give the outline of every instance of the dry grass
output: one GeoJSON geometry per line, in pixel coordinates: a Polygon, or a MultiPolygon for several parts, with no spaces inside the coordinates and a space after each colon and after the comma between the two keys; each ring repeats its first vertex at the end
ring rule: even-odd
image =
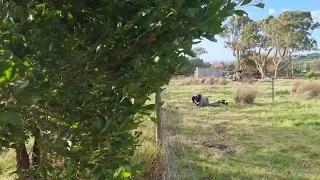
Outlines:
{"type": "Polygon", "coordinates": [[[162,155],[158,155],[152,159],[143,170],[139,178],[143,179],[162,180],[165,175],[165,166],[164,164],[162,155]]]}
{"type": "Polygon", "coordinates": [[[257,81],[258,80],[247,78],[246,77],[239,80],[241,81],[239,82],[243,83],[247,83],[251,84],[257,81]]]}
{"type": "Polygon", "coordinates": [[[254,102],[254,101],[259,93],[261,91],[259,86],[249,85],[240,85],[236,90],[234,99],[236,103],[241,104],[239,103],[249,104],[253,104],[254,102]]]}
{"type": "Polygon", "coordinates": [[[180,85],[196,85],[200,84],[201,86],[201,84],[208,85],[227,85],[230,81],[224,78],[185,78],[177,80],[180,81],[180,85]]]}
{"type": "Polygon", "coordinates": [[[219,78],[217,84],[220,85],[227,85],[230,81],[224,78],[219,78]]]}
{"type": "Polygon", "coordinates": [[[320,81],[318,80],[300,80],[295,83],[292,88],[292,93],[298,97],[304,99],[308,99],[313,98],[319,96],[320,96],[320,81]]]}

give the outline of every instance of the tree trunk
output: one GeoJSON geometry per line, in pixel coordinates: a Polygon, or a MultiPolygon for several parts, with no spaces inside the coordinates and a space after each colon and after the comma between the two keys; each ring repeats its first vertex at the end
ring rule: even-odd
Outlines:
{"type": "Polygon", "coordinates": [[[293,60],[291,63],[291,78],[294,78],[294,71],[293,60]]]}
{"type": "Polygon", "coordinates": [[[238,59],[235,67],[235,71],[239,71],[240,69],[241,61],[242,60],[238,59]]]}
{"type": "Polygon", "coordinates": [[[35,169],[39,167],[40,161],[40,147],[38,143],[39,140],[38,137],[35,137],[34,143],[32,151],[32,164],[35,169]]]}
{"type": "Polygon", "coordinates": [[[38,169],[40,165],[41,158],[41,154],[39,142],[40,140],[38,135],[36,135],[35,138],[32,150],[32,175],[33,179],[40,179],[40,178],[39,174],[38,169]]]}
{"type": "Polygon", "coordinates": [[[278,76],[278,66],[275,66],[274,73],[274,78],[276,79],[278,76]]]}
{"type": "Polygon", "coordinates": [[[28,174],[27,170],[28,172],[30,165],[29,159],[29,156],[27,152],[26,147],[24,143],[20,143],[15,149],[16,151],[17,173],[20,179],[28,179],[28,174]]]}
{"type": "Polygon", "coordinates": [[[265,78],[266,76],[267,69],[266,68],[266,63],[262,63],[261,65],[261,69],[260,74],[261,72],[261,78],[265,78]]]}

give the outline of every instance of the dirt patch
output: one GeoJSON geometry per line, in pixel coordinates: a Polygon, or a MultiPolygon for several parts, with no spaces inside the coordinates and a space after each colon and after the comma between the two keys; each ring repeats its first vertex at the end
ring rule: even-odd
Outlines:
{"type": "Polygon", "coordinates": [[[221,151],[225,151],[226,153],[230,155],[234,155],[236,152],[236,150],[232,147],[229,145],[224,144],[220,143],[204,142],[203,141],[202,146],[209,148],[213,148],[217,149],[221,151]]]}
{"type": "Polygon", "coordinates": [[[225,133],[226,131],[226,127],[222,127],[218,126],[220,127],[215,127],[215,131],[219,134],[225,133]]]}

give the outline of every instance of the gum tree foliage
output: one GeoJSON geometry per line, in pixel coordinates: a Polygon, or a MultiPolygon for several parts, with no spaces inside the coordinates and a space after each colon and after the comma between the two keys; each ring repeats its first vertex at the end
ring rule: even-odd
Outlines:
{"type": "Polygon", "coordinates": [[[283,70],[292,62],[292,54],[295,52],[312,50],[316,49],[317,45],[316,41],[311,36],[312,30],[319,27],[318,23],[313,22],[310,12],[288,11],[281,14],[277,17],[269,16],[260,21],[246,23],[241,33],[238,38],[237,44],[243,45],[242,48],[242,54],[252,57],[255,62],[257,68],[263,77],[265,77],[267,72],[267,67],[269,63],[273,64],[274,77],[278,77],[278,71],[283,70]]]}
{"type": "Polygon", "coordinates": [[[312,62],[311,69],[313,71],[319,72],[320,70],[320,60],[316,60],[312,62]]]}
{"type": "Polygon", "coordinates": [[[277,78],[279,70],[285,69],[292,61],[292,55],[294,52],[303,51],[317,50],[317,44],[316,40],[311,37],[311,33],[314,29],[319,27],[319,24],[314,22],[310,12],[292,11],[288,11],[281,14],[276,18],[271,18],[267,26],[266,24],[264,30],[266,36],[270,37],[270,46],[273,50],[273,56],[272,61],[274,65],[274,77],[277,78]]]}
{"type": "Polygon", "coordinates": [[[243,36],[241,40],[244,45],[245,43],[245,51],[247,51],[247,55],[246,57],[250,59],[251,58],[255,63],[257,69],[261,74],[262,77],[265,77],[267,74],[267,67],[271,60],[269,56],[272,51],[272,49],[270,46],[270,37],[265,34],[264,33],[264,29],[266,25],[267,27],[270,20],[270,16],[260,21],[252,22],[251,22],[247,24],[243,31],[243,36]]]}
{"type": "Polygon", "coordinates": [[[149,96],[169,81],[170,77],[178,73],[187,60],[181,53],[190,54],[194,39],[205,38],[213,40],[213,36],[222,32],[222,22],[234,13],[243,14],[242,10],[234,10],[238,6],[250,4],[251,0],[233,2],[224,0],[196,0],[156,1],[134,0],[119,1],[91,0],[44,0],[40,1],[34,0],[10,0],[0,4],[0,118],[0,148],[15,148],[17,155],[17,174],[24,179],[69,179],[90,178],[99,179],[122,178],[131,176],[141,168],[129,166],[131,157],[135,151],[140,133],[136,129],[144,116],[149,116],[155,105],[146,105],[149,96]],[[30,163],[25,144],[30,138],[34,139],[32,158],[30,163]],[[57,160],[60,165],[54,168],[52,166],[57,160]]]}
{"type": "Polygon", "coordinates": [[[233,56],[235,57],[237,61],[236,66],[236,70],[240,70],[240,64],[241,60],[244,60],[246,52],[246,45],[245,45],[243,40],[242,40],[245,27],[248,23],[253,21],[247,16],[232,16],[229,20],[223,27],[225,28],[223,32],[221,35],[225,40],[225,47],[229,48],[232,52],[233,56]]]}

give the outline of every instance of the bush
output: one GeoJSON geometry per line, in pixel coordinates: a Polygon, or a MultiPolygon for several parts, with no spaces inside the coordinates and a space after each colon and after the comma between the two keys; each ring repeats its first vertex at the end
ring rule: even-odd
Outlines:
{"type": "MultiPolygon", "coordinates": [[[[237,3],[221,1],[217,4],[214,0],[184,1],[175,4],[170,1],[110,1],[100,0],[90,1],[86,0],[74,1],[27,1],[13,0],[8,3],[0,3],[0,16],[2,20],[0,28],[1,49],[0,74],[0,148],[14,148],[17,159],[17,173],[20,179],[122,179],[129,176],[134,176],[140,172],[139,168],[129,166],[141,133],[136,131],[137,126],[143,121],[143,116],[150,116],[156,106],[146,104],[150,94],[154,93],[162,86],[168,83],[171,77],[182,73],[189,60],[185,55],[193,56],[192,47],[194,40],[203,37],[209,39],[222,32],[222,23],[227,17],[237,13],[237,3]],[[34,138],[32,164],[25,146],[30,137],[34,138]],[[56,162],[60,160],[64,163],[62,168],[51,168],[51,161],[56,162]],[[180,31],[182,27],[189,31],[180,31]]],[[[246,4],[251,2],[246,0],[246,4]]]]}
{"type": "Polygon", "coordinates": [[[320,81],[318,80],[303,80],[301,81],[297,81],[293,86],[292,90],[292,94],[304,99],[309,99],[318,96],[320,96],[320,81]]]}
{"type": "Polygon", "coordinates": [[[311,78],[319,78],[320,76],[320,72],[317,72],[311,71],[307,73],[306,72],[305,77],[310,79],[311,78]]]}
{"type": "Polygon", "coordinates": [[[237,104],[243,103],[246,104],[253,104],[256,98],[260,91],[260,88],[256,86],[250,85],[239,85],[237,89],[235,94],[235,98],[234,99],[237,104]]]}

